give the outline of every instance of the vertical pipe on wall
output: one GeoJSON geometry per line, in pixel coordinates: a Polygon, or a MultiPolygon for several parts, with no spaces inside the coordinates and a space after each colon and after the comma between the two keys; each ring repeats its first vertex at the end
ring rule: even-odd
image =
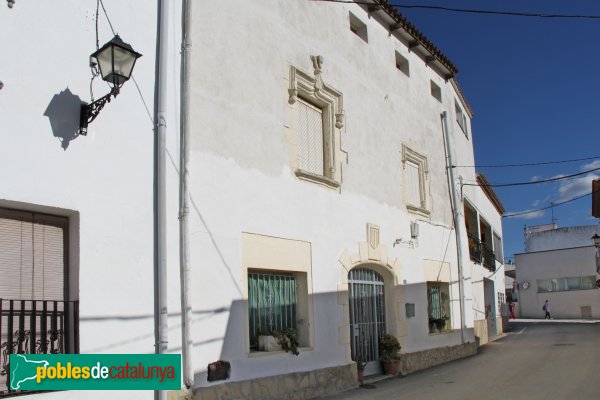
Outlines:
{"type": "Polygon", "coordinates": [[[443,123],[443,131],[446,147],[447,155],[446,160],[451,197],[455,232],[457,245],[457,255],[459,291],[459,298],[461,322],[461,342],[465,344],[465,338],[464,334],[465,324],[464,278],[463,271],[463,240],[459,227],[461,226],[459,206],[460,203],[456,189],[456,179],[453,166],[452,153],[452,145],[450,135],[448,130],[447,113],[445,110],[441,115],[443,123]]]}
{"type": "Polygon", "coordinates": [[[179,215],[180,221],[180,274],[181,308],[182,340],[182,376],[185,387],[189,389],[193,386],[194,378],[191,363],[191,355],[192,343],[190,334],[192,319],[192,312],[190,298],[189,278],[190,274],[189,237],[189,176],[190,106],[189,86],[191,41],[190,36],[191,0],[182,0],[182,30],[180,100],[181,104],[180,115],[180,207],[179,215]]]}
{"type": "MultiPolygon", "coordinates": [[[[167,280],[166,236],[166,129],[167,87],[168,23],[168,0],[158,0],[156,57],[155,66],[155,94],[154,117],[155,130],[154,141],[154,236],[154,297],[155,353],[160,354],[166,353],[168,348],[167,280]]],[[[155,391],[155,399],[166,399],[166,391],[155,391]]]]}

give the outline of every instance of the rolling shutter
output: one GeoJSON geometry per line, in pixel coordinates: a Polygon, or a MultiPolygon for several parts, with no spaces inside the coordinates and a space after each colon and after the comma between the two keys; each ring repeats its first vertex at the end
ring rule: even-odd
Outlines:
{"type": "Polygon", "coordinates": [[[308,172],[323,176],[324,174],[324,149],[323,126],[323,119],[322,110],[319,109],[299,99],[297,103],[298,143],[298,156],[299,168],[308,172]]]}
{"type": "Polygon", "coordinates": [[[65,300],[66,263],[65,250],[66,231],[68,222],[66,218],[4,209],[0,209],[0,277],[0,298],[7,299],[30,300],[65,300]]]}

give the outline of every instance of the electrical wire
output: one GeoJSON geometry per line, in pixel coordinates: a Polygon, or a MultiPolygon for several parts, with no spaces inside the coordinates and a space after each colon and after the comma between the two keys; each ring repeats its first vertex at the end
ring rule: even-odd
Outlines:
{"type": "Polygon", "coordinates": [[[503,168],[514,167],[533,166],[546,165],[566,163],[582,161],[595,160],[600,159],[600,156],[595,156],[593,157],[588,157],[576,159],[563,160],[540,162],[527,163],[517,164],[510,164],[488,165],[465,165],[451,166],[454,168],[503,168]]]}
{"type": "Polygon", "coordinates": [[[109,18],[102,0],[99,0],[100,4],[101,5],[105,16],[109,24],[111,30],[114,36],[116,34],[111,22],[109,18]]]}
{"type": "MultiPolygon", "coordinates": [[[[428,5],[413,5],[389,3],[393,7],[405,9],[421,9],[441,11],[460,13],[485,14],[492,15],[512,16],[523,17],[547,18],[552,19],[600,19],[600,15],[559,14],[531,13],[508,11],[487,10],[475,9],[467,9],[438,6],[428,5]]],[[[312,1],[353,4],[364,5],[377,5],[378,3],[363,1],[327,0],[310,0],[312,1]]]]}
{"type": "Polygon", "coordinates": [[[599,193],[600,191],[599,189],[598,191],[587,193],[587,194],[575,197],[569,200],[557,203],[551,203],[551,205],[537,209],[533,210],[531,210],[515,213],[506,214],[501,217],[505,218],[509,218],[538,212],[542,211],[562,205],[590,196],[595,193],[599,193]]]}
{"type": "Polygon", "coordinates": [[[539,184],[571,179],[575,177],[581,176],[593,172],[600,170],[600,167],[569,175],[542,180],[533,181],[525,182],[520,182],[500,184],[490,184],[468,183],[462,183],[461,186],[468,186],[491,187],[504,187],[519,186],[539,184]]]}

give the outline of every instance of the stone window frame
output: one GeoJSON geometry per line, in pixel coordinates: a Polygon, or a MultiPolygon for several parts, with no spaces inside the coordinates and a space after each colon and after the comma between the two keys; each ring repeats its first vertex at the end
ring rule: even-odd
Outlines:
{"type": "Polygon", "coordinates": [[[406,172],[406,162],[408,161],[418,166],[419,176],[420,206],[417,206],[410,204],[406,200],[406,206],[408,211],[427,217],[429,217],[430,213],[428,209],[428,195],[427,190],[428,168],[427,157],[404,144],[402,146],[402,160],[403,168],[406,172]]]}
{"type": "Polygon", "coordinates": [[[249,281],[248,277],[250,273],[260,273],[278,275],[294,275],[296,282],[296,331],[300,342],[298,348],[300,352],[313,351],[315,338],[312,275],[312,252],[310,242],[246,232],[242,232],[242,259],[243,289],[242,293],[244,300],[244,338],[246,355],[251,358],[281,354],[286,354],[281,350],[259,351],[251,350],[248,301],[249,291],[249,281]]]}
{"type": "Polygon", "coordinates": [[[295,175],[300,179],[320,184],[333,189],[338,189],[341,185],[341,143],[340,136],[344,125],[343,102],[343,97],[342,93],[322,81],[321,70],[322,56],[311,56],[315,70],[314,77],[295,66],[290,66],[290,85],[288,91],[289,95],[288,102],[293,109],[292,128],[296,136],[298,131],[296,107],[295,106],[299,99],[321,110],[323,121],[323,153],[324,164],[323,168],[324,174],[320,175],[299,168],[297,155],[299,138],[295,136],[294,144],[296,156],[292,162],[295,175]]]}

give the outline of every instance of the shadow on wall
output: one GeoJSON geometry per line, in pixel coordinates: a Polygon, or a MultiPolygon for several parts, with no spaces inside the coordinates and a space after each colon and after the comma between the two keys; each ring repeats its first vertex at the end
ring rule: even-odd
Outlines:
{"type": "Polygon", "coordinates": [[[44,112],[44,116],[49,118],[54,137],[58,138],[63,149],[67,149],[71,141],[78,137],[81,104],[85,104],[78,96],[73,94],[68,87],[59,93],[54,95],[44,112]]]}

